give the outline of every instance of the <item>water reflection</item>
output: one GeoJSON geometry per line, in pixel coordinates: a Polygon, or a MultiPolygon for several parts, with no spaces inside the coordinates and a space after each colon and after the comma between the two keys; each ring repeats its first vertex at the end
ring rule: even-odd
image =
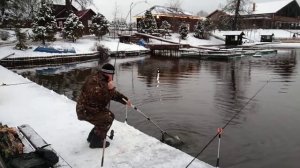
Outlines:
{"type": "MultiPolygon", "coordinates": [[[[152,119],[157,122],[159,126],[171,134],[178,135],[186,143],[179,149],[192,155],[196,155],[215,133],[217,128],[224,126],[238,111],[243,110],[224,132],[221,149],[221,167],[265,167],[280,168],[289,165],[289,167],[297,167],[297,160],[293,157],[280,157],[280,153],[290,156],[297,155],[300,151],[294,147],[299,146],[300,138],[293,133],[289,133],[289,130],[297,130],[300,120],[300,109],[299,100],[300,88],[299,68],[297,61],[300,56],[299,50],[281,50],[275,55],[263,56],[259,58],[247,57],[226,62],[221,62],[198,60],[162,58],[153,57],[126,62],[125,60],[117,60],[115,80],[118,89],[132,99],[135,105],[148,115],[152,119]],[[243,109],[245,105],[267,82],[266,87],[243,109]],[[157,72],[159,68],[159,79],[157,72]]],[[[97,63],[92,63],[92,66],[78,66],[74,68],[69,67],[64,70],[39,70],[23,71],[19,73],[48,88],[75,100],[79,94],[81,87],[87,76],[96,70],[97,63]]],[[[133,111],[128,111],[128,123],[148,134],[160,139],[160,131],[142,116],[133,111]]],[[[199,158],[213,165],[216,160],[217,145],[215,140],[199,158]]],[[[112,102],[111,107],[116,113],[116,118],[122,123],[125,119],[124,106],[112,102]]],[[[113,65],[115,60],[110,60],[113,65]]]]}

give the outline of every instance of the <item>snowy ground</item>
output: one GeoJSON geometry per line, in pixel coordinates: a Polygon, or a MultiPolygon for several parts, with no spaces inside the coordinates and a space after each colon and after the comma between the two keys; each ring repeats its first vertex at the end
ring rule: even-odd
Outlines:
{"type": "MultiPolygon", "coordinates": [[[[95,47],[97,42],[103,45],[111,51],[117,51],[117,49],[120,51],[130,51],[147,50],[146,48],[135,44],[129,44],[119,43],[119,49],[118,46],[118,39],[113,39],[106,37],[99,41],[93,36],[86,36],[80,39],[79,39],[74,43],[70,41],[66,40],[64,40],[58,37],[58,40],[54,42],[48,42],[47,44],[48,46],[52,46],[58,48],[74,48],[76,52],[76,54],[84,54],[97,52],[96,51],[95,47]]],[[[53,53],[37,52],[33,51],[39,46],[41,46],[41,42],[32,42],[28,41],[28,46],[29,44],[30,49],[23,51],[14,49],[15,44],[1,45],[0,46],[0,59],[1,59],[9,55],[12,55],[8,57],[10,58],[29,57],[38,57],[42,56],[44,57],[56,55],[73,55],[73,53],[68,54],[64,53],[61,54],[57,53],[53,53]]],[[[14,32],[9,32],[12,33],[14,32]]]]}
{"type": "MultiPolygon", "coordinates": [[[[91,124],[77,120],[75,109],[76,103],[65,97],[32,82],[0,66],[0,114],[1,122],[10,126],[16,126],[24,124],[29,124],[65,159],[73,168],[93,168],[100,167],[101,164],[102,150],[98,149],[89,149],[86,138],[92,126],[91,124]],[[20,85],[9,85],[20,83],[20,85]],[[1,85],[4,83],[7,84],[6,86],[1,85]]],[[[162,143],[156,139],[147,135],[124,123],[114,121],[112,128],[115,132],[114,140],[110,140],[111,146],[106,149],[104,167],[113,168],[149,168],[153,167],[157,168],[180,168],[184,167],[194,158],[176,149],[162,143]]],[[[190,167],[199,168],[210,168],[211,166],[201,161],[196,159],[190,167]]]]}
{"type": "MultiPolygon", "coordinates": [[[[74,48],[77,54],[91,53],[95,52],[95,44],[99,43],[105,46],[111,51],[129,51],[148,50],[141,46],[134,44],[128,44],[120,43],[118,48],[118,39],[113,39],[106,36],[101,40],[97,40],[94,36],[85,36],[74,43],[66,40],[61,39],[61,37],[57,34],[57,41],[51,43],[47,43],[48,45],[53,46],[60,48],[74,48]]],[[[198,39],[193,36],[193,33],[189,33],[186,40],[179,40],[179,33],[172,33],[171,36],[165,39],[175,42],[179,42],[182,44],[189,44],[193,46],[219,45],[224,45],[225,42],[220,39],[225,39],[225,34],[231,34],[236,33],[242,31],[219,31],[217,30],[212,32],[214,36],[219,38],[212,37],[207,40],[202,39],[198,39]]],[[[13,49],[15,44],[3,45],[3,41],[0,41],[0,51],[0,59],[1,59],[9,55],[12,55],[8,58],[27,57],[47,56],[60,55],[56,53],[54,54],[42,52],[34,52],[33,50],[40,45],[40,42],[28,42],[30,49],[23,51],[13,49]]],[[[256,29],[252,30],[244,30],[245,36],[248,40],[244,45],[246,46],[260,44],[260,35],[264,34],[266,35],[270,34],[274,34],[274,38],[291,38],[295,31],[275,29],[256,29]]],[[[298,48],[300,47],[299,43],[288,44],[280,43],[281,44],[268,45],[268,47],[274,47],[289,48],[295,46],[298,48]]],[[[15,39],[14,35],[14,31],[9,31],[11,36],[7,42],[10,43],[15,39]]],[[[149,43],[162,44],[166,43],[156,40],[151,39],[149,43]]]]}

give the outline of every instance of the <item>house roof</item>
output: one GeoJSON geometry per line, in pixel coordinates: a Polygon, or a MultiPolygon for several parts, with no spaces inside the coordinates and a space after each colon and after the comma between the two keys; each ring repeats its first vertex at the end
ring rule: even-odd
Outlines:
{"type": "MultiPolygon", "coordinates": [[[[60,15],[64,15],[64,13],[66,10],[66,5],[54,4],[52,5],[53,13],[55,16],[56,17],[61,18],[59,17],[63,17],[60,15]]],[[[77,8],[75,8],[72,4],[72,10],[73,12],[77,12],[78,11],[77,8]]]]}
{"type": "MultiPolygon", "coordinates": [[[[251,11],[250,13],[245,13],[241,15],[254,15],[265,14],[276,13],[283,8],[295,0],[274,0],[267,2],[255,2],[250,4],[249,7],[250,10],[253,10],[253,6],[255,5],[255,11],[251,11]]],[[[220,10],[222,9],[217,9],[207,16],[208,17],[212,16],[213,15],[218,12],[223,12],[224,14],[233,15],[235,14],[226,11],[220,10]]],[[[296,2],[298,3],[297,0],[296,2]]]]}
{"type": "Polygon", "coordinates": [[[76,15],[80,18],[81,18],[87,14],[88,12],[92,12],[95,16],[96,13],[91,9],[85,9],[87,10],[83,10],[75,12],[74,11],[75,15],[76,15]]]}
{"type": "MultiPolygon", "coordinates": [[[[53,12],[56,18],[59,19],[64,19],[68,17],[68,13],[66,11],[66,5],[53,4],[52,9],[53,7],[53,12]]],[[[87,14],[88,12],[92,12],[94,16],[96,14],[92,9],[80,10],[80,11],[72,5],[72,10],[76,16],[77,15],[80,19],[81,18],[87,14]]]]}
{"type": "Polygon", "coordinates": [[[209,18],[216,13],[221,12],[225,14],[227,13],[225,12],[220,9],[217,9],[213,11],[213,12],[206,16],[206,18],[209,18]]]}
{"type": "MultiPolygon", "coordinates": [[[[200,19],[201,17],[193,15],[192,13],[186,11],[180,10],[182,9],[168,7],[156,5],[152,7],[148,10],[151,10],[152,15],[157,16],[164,16],[181,17],[187,17],[196,18],[200,19]]],[[[146,11],[143,12],[135,16],[136,17],[143,17],[146,11]]]]}
{"type": "Polygon", "coordinates": [[[279,0],[273,1],[274,0],[267,2],[265,2],[255,3],[255,11],[252,12],[252,14],[260,14],[275,13],[277,12],[290,3],[294,1],[295,0],[279,0]]]}

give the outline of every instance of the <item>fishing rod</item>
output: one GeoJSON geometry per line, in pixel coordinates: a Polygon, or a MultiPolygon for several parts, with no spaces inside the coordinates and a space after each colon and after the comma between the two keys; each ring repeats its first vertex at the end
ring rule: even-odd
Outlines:
{"type": "Polygon", "coordinates": [[[117,54],[115,56],[114,68],[116,65],[116,60],[119,55],[119,50],[118,52],[119,48],[119,45],[120,41],[118,41],[117,48],[117,54]]]}
{"type": "MultiPolygon", "coordinates": [[[[101,162],[101,167],[103,167],[104,163],[105,150],[106,146],[106,135],[103,142],[103,145],[102,155],[101,162]]],[[[118,53],[119,55],[118,49],[119,51],[119,43],[120,43],[118,40],[117,49],[117,55],[115,57],[114,68],[116,68],[115,65],[116,67],[116,60],[118,53]]],[[[111,134],[109,137],[111,139],[112,139],[114,135],[114,131],[112,129],[111,134]]],[[[108,108],[110,108],[110,103],[109,101],[108,108]]],[[[115,70],[116,73],[116,69],[115,70]]]]}
{"type": "MultiPolygon", "coordinates": [[[[131,103],[131,107],[135,110],[141,114],[149,121],[153,124],[160,130],[162,134],[162,137],[161,141],[166,143],[172,146],[178,146],[183,144],[183,140],[182,142],[178,136],[173,136],[168,133],[161,128],[161,127],[151,120],[151,118],[149,117],[139,109],[132,104],[131,103]],[[170,137],[168,138],[164,137],[166,136],[170,137]]],[[[122,100],[127,103],[127,100],[123,98],[122,100]]]]}
{"type": "Polygon", "coordinates": [[[268,80],[267,81],[252,97],[251,97],[246,103],[232,118],[221,128],[222,130],[212,137],[212,138],[202,149],[190,162],[186,167],[187,168],[191,165],[194,160],[200,156],[200,154],[202,154],[207,147],[212,143],[214,139],[220,135],[223,131],[232,121],[234,119],[239,115],[252,100],[260,93],[271,80],[272,78],[268,80]]]}
{"type": "Polygon", "coordinates": [[[10,84],[2,83],[0,86],[7,86],[20,85],[33,83],[35,82],[24,82],[22,83],[16,83],[10,84]]]}

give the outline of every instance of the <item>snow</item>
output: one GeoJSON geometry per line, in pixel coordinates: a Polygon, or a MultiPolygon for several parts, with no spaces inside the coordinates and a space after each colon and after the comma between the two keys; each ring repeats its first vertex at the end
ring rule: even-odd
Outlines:
{"type": "Polygon", "coordinates": [[[256,3],[255,9],[257,9],[251,13],[253,14],[260,14],[275,13],[294,0],[279,0],[273,1],[273,0],[268,2],[264,2],[256,3]]]}
{"type": "MultiPolygon", "coordinates": [[[[77,40],[75,43],[71,42],[72,41],[58,39],[57,41],[47,43],[48,46],[51,46],[57,48],[75,48],[76,53],[79,54],[83,54],[92,53],[96,52],[95,48],[95,44],[98,42],[103,45],[111,51],[116,51],[117,49],[118,43],[118,39],[112,39],[105,37],[101,41],[97,40],[94,36],[87,36],[77,40]]],[[[30,49],[23,51],[14,49],[15,44],[14,44],[3,46],[0,45],[1,52],[0,53],[0,59],[1,59],[13,53],[16,53],[8,58],[30,57],[38,57],[42,56],[44,57],[56,55],[73,55],[73,53],[67,53],[69,54],[63,53],[62,54],[56,53],[34,52],[33,50],[39,46],[40,46],[40,41],[38,44],[37,42],[30,45],[31,49],[30,49]]],[[[129,44],[119,43],[119,51],[128,51],[147,50],[146,48],[135,44],[129,44]]]]}
{"type": "MultiPolygon", "coordinates": [[[[190,12],[181,10],[182,9],[176,9],[168,7],[156,5],[152,7],[148,10],[151,10],[152,15],[170,15],[183,16],[187,16],[200,18],[201,17],[195,16],[190,12]]],[[[135,16],[137,17],[142,17],[144,16],[146,11],[145,11],[141,13],[137,15],[135,16]]]]}
{"type": "MultiPolygon", "coordinates": [[[[81,168],[85,167],[92,168],[97,168],[101,166],[102,149],[90,149],[86,140],[89,132],[93,126],[91,124],[77,120],[75,109],[76,103],[63,95],[58,94],[26,79],[0,66],[0,84],[5,83],[7,86],[0,85],[0,116],[2,124],[6,124],[15,127],[24,124],[28,124],[56,150],[73,168],[81,168]],[[20,85],[8,85],[20,83],[20,85]]],[[[158,140],[145,134],[126,124],[118,121],[114,121],[112,127],[115,132],[115,136],[113,140],[109,140],[111,144],[105,151],[104,167],[113,168],[149,168],[153,167],[170,168],[180,168],[184,167],[194,158],[174,148],[162,143],[158,140]]],[[[211,168],[211,166],[197,159],[189,166],[192,168],[211,168]]]]}
{"type": "MultiPolygon", "coordinates": [[[[292,38],[292,37],[294,33],[286,30],[280,29],[249,29],[247,30],[243,30],[243,31],[245,34],[244,38],[245,37],[251,41],[258,42],[260,41],[261,35],[269,35],[274,34],[274,38],[292,38]]],[[[241,33],[241,31],[219,31],[217,30],[213,32],[213,36],[214,35],[222,39],[225,39],[225,36],[223,35],[237,35],[241,33]]]]}

